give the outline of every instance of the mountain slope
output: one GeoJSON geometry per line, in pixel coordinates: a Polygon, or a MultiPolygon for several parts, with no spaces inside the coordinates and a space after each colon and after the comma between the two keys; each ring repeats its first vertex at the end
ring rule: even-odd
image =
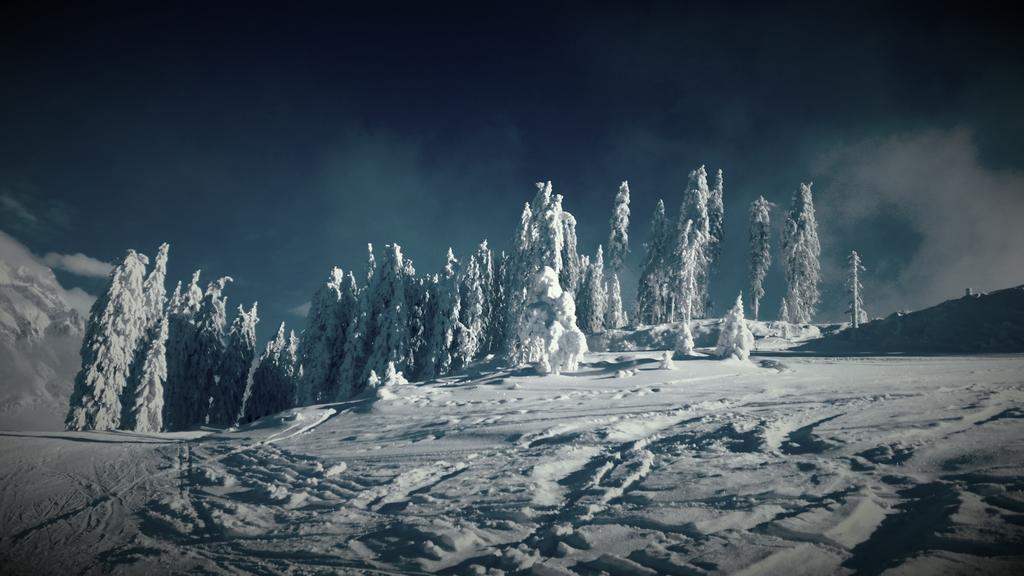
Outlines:
{"type": "Polygon", "coordinates": [[[26,250],[6,234],[0,237],[0,429],[61,430],[74,376],[80,364],[79,349],[84,331],[84,322],[81,314],[69,302],[74,296],[60,286],[51,270],[40,263],[26,250]]]}
{"type": "Polygon", "coordinates": [[[795,350],[822,352],[864,353],[1000,353],[1024,351],[1024,285],[984,294],[977,294],[947,301],[933,307],[910,313],[895,313],[886,318],[864,324],[857,331],[847,330],[809,342],[795,350]]]}

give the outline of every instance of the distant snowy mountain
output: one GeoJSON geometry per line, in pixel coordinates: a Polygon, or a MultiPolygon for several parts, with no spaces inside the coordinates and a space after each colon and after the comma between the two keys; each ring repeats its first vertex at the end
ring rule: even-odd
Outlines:
{"type": "Polygon", "coordinates": [[[1000,353],[1024,351],[1024,285],[983,294],[975,294],[947,301],[932,307],[909,313],[895,313],[885,318],[862,324],[856,331],[846,330],[809,342],[797,349],[832,353],[841,352],[866,353],[889,352],[922,353],[1000,353]]]}
{"type": "Polygon", "coordinates": [[[80,364],[79,349],[84,331],[83,315],[79,310],[83,304],[80,292],[68,292],[58,283],[51,269],[42,264],[11,237],[4,235],[0,238],[0,429],[61,429],[74,376],[80,364]]]}

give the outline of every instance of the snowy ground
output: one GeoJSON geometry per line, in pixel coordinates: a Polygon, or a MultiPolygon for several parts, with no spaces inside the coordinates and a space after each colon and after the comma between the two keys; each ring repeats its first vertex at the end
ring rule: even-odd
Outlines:
{"type": "Polygon", "coordinates": [[[402,386],[390,398],[304,409],[229,433],[163,435],[0,432],[0,565],[3,573],[314,573],[354,572],[377,573],[695,574],[714,573],[818,574],[841,573],[1022,573],[1024,567],[1024,356],[826,358],[778,353],[749,362],[698,360],[677,361],[675,371],[660,369],[656,352],[592,354],[581,373],[554,377],[499,373],[477,378],[402,386]]]}

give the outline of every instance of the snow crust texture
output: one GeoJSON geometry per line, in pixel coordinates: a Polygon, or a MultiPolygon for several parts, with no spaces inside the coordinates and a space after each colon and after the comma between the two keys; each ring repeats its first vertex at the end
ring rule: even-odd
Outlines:
{"type": "Polygon", "coordinates": [[[461,379],[385,384],[388,394],[280,412],[232,431],[149,434],[128,432],[0,433],[0,565],[4,574],[72,573],[81,574],[304,574],[327,573],[563,574],[1021,573],[1024,535],[1024,357],[817,357],[783,353],[750,361],[709,361],[650,352],[587,354],[577,373],[545,376],[502,371],[461,379]]]}

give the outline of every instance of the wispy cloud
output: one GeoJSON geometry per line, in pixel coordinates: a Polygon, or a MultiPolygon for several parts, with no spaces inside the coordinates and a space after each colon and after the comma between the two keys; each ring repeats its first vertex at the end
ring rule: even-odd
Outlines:
{"type": "Polygon", "coordinates": [[[307,301],[307,302],[293,307],[289,309],[289,313],[303,318],[307,316],[309,311],[311,307],[311,303],[307,301]]]}
{"type": "Polygon", "coordinates": [[[5,191],[0,193],[0,210],[5,212],[26,223],[35,224],[39,224],[39,218],[29,210],[21,201],[14,197],[11,193],[5,191]]]}
{"type": "Polygon", "coordinates": [[[822,157],[816,175],[828,181],[829,202],[821,204],[827,215],[818,221],[829,223],[837,242],[844,242],[843,255],[850,249],[873,248],[879,259],[899,250],[883,244],[870,223],[881,218],[895,219],[894,226],[915,237],[918,245],[906,259],[896,265],[890,281],[866,275],[864,283],[879,282],[873,286],[876,311],[927,306],[961,295],[967,286],[983,292],[1024,283],[1024,226],[1024,173],[994,170],[980,163],[977,148],[968,129],[907,134],[847,146],[822,157]]]}
{"type": "Polygon", "coordinates": [[[59,269],[81,276],[102,278],[107,276],[113,268],[112,264],[94,258],[81,253],[69,254],[61,254],[50,252],[43,257],[43,261],[52,268],[59,269]]]}

